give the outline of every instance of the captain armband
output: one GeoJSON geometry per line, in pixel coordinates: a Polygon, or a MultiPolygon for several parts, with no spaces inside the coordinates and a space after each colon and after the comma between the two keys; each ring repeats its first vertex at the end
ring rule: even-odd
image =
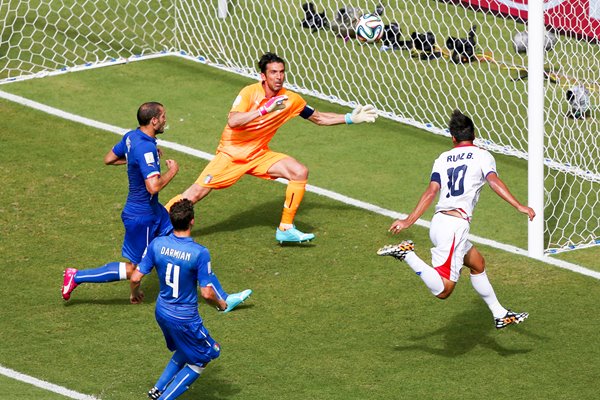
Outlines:
{"type": "Polygon", "coordinates": [[[313,115],[315,111],[315,109],[308,105],[305,105],[305,106],[301,112],[299,114],[302,118],[307,119],[313,115]]]}

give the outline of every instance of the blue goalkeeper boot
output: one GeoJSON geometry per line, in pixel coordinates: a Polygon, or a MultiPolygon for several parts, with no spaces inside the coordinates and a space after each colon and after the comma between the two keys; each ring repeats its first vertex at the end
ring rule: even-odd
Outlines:
{"type": "Polygon", "coordinates": [[[304,233],[295,228],[295,226],[291,226],[293,227],[283,231],[277,228],[276,233],[276,241],[282,244],[285,243],[299,243],[311,241],[315,238],[315,235],[311,233],[304,233]]]}
{"type": "Polygon", "coordinates": [[[252,289],[247,289],[241,292],[228,295],[226,299],[227,307],[223,312],[226,313],[232,310],[240,304],[244,302],[252,293],[252,289]]]}

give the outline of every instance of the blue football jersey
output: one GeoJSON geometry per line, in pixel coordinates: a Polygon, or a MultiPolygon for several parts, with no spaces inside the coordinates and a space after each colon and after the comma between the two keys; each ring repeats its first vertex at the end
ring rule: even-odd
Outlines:
{"type": "Polygon", "coordinates": [[[160,291],[156,305],[156,314],[174,320],[190,319],[198,316],[198,298],[197,285],[204,287],[209,286],[211,279],[210,253],[205,247],[197,243],[190,237],[179,237],[172,234],[155,238],[147,248],[146,253],[138,267],[139,271],[146,275],[155,267],[159,278],[160,291]]]}
{"type": "Polygon", "coordinates": [[[160,175],[160,161],[157,148],[156,139],[151,137],[136,129],[125,134],[121,141],[113,147],[113,152],[119,157],[126,157],[127,161],[127,169],[129,184],[129,191],[126,203],[123,212],[130,215],[146,215],[150,213],[157,214],[159,205],[158,194],[152,195],[146,190],[145,180],[153,176],[160,175]]]}

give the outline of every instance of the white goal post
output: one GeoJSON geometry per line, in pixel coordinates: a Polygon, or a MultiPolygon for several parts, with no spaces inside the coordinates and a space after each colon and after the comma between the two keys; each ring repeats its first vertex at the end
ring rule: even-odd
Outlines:
{"type": "Polygon", "coordinates": [[[528,196],[529,206],[537,211],[537,217],[528,223],[528,252],[530,257],[539,258],[543,256],[544,244],[544,116],[544,80],[543,76],[544,70],[544,32],[543,9],[541,1],[532,1],[528,10],[528,41],[527,45],[528,59],[528,196]]]}
{"type": "Polygon", "coordinates": [[[218,17],[222,19],[223,19],[227,17],[227,14],[228,0],[218,0],[218,17]]]}
{"type": "Polygon", "coordinates": [[[445,136],[448,113],[457,107],[475,119],[479,137],[477,144],[494,152],[528,160],[529,203],[541,217],[530,223],[528,249],[531,257],[600,244],[600,114],[599,105],[600,77],[600,0],[529,0],[529,7],[524,0],[417,0],[413,1],[319,0],[290,0],[268,1],[246,0],[7,0],[0,2],[0,85],[19,80],[174,54],[256,79],[256,59],[265,51],[275,51],[293,66],[286,75],[288,86],[300,92],[347,106],[369,103],[375,105],[382,116],[445,136]],[[378,12],[387,25],[383,42],[363,45],[353,38],[353,27],[359,14],[378,12]]]}

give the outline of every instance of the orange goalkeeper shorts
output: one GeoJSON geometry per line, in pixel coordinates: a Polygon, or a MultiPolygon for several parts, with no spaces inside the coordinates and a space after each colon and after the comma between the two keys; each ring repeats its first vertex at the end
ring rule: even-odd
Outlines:
{"type": "Polygon", "coordinates": [[[195,182],[198,185],[214,189],[220,189],[229,187],[239,180],[244,175],[250,175],[265,179],[274,180],[267,172],[271,166],[282,159],[289,157],[286,154],[275,152],[269,150],[260,156],[250,160],[234,160],[225,153],[218,152],[205,168],[195,182]]]}

